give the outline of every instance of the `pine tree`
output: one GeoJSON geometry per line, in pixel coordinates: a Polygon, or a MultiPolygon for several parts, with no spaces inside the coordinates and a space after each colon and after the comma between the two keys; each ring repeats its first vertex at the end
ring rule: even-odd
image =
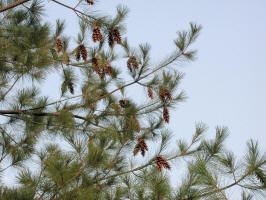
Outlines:
{"type": "Polygon", "coordinates": [[[239,187],[243,189],[242,199],[253,199],[253,194],[265,197],[266,180],[265,179],[266,155],[260,152],[258,143],[252,140],[247,142],[247,152],[244,158],[237,161],[233,153],[224,148],[224,142],[228,135],[227,127],[217,127],[214,139],[205,139],[203,135],[208,127],[202,123],[197,124],[190,141],[179,140],[175,150],[170,147],[171,134],[167,128],[171,113],[173,107],[185,99],[184,92],[179,90],[180,82],[183,76],[173,64],[194,59],[196,51],[190,48],[200,33],[201,26],[191,23],[189,29],[178,33],[173,53],[157,65],[152,64],[150,56],[150,45],[142,44],[133,49],[125,37],[124,21],[128,13],[127,7],[117,6],[117,13],[114,17],[106,16],[98,16],[83,12],[79,7],[86,6],[93,8],[97,1],[78,1],[74,8],[55,0],[50,1],[74,12],[80,20],[80,31],[76,38],[77,45],[72,47],[64,32],[64,21],[48,22],[56,24],[55,30],[41,17],[45,14],[43,8],[44,2],[37,0],[20,0],[16,1],[1,1],[0,38],[0,102],[1,106],[0,145],[0,176],[2,177],[8,168],[18,169],[14,187],[9,187],[1,182],[0,189],[0,199],[7,200],[36,199],[62,200],[83,199],[159,199],[193,200],[204,199],[231,199],[226,193],[229,188],[239,187]],[[52,100],[52,96],[43,96],[42,91],[46,77],[54,73],[62,77],[61,92],[57,100],[52,100]],[[172,163],[186,157],[186,175],[180,178],[179,188],[173,188],[169,181],[169,173],[172,163]],[[143,101],[138,102],[126,92],[131,90],[130,85],[137,85],[143,89],[143,101]],[[120,55],[116,48],[119,44],[125,53],[120,55]],[[115,66],[118,61],[124,65],[115,66]]]}

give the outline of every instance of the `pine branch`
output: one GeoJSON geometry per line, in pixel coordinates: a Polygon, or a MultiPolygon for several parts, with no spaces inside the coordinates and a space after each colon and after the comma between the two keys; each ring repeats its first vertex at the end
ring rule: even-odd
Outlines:
{"type": "Polygon", "coordinates": [[[17,82],[23,75],[19,75],[17,78],[8,90],[4,93],[0,99],[0,101],[4,100],[5,96],[11,91],[17,82]]]}
{"type": "Polygon", "coordinates": [[[8,6],[1,8],[0,9],[0,13],[13,8],[18,6],[31,0],[19,0],[13,3],[8,5],[8,6]]]}

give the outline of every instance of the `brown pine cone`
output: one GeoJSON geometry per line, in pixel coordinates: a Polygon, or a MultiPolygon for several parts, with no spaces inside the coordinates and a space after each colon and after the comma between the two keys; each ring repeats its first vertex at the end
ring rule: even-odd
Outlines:
{"type": "Polygon", "coordinates": [[[152,89],[149,87],[148,90],[148,94],[149,98],[153,99],[154,98],[152,89]]]}
{"type": "Polygon", "coordinates": [[[162,88],[161,90],[160,88],[159,95],[159,96],[162,102],[163,100],[163,103],[166,99],[171,100],[172,100],[172,97],[170,91],[166,88],[162,88]]]}
{"type": "Polygon", "coordinates": [[[112,68],[107,60],[104,65],[104,71],[106,74],[111,75],[112,73],[112,68]]]}
{"type": "Polygon", "coordinates": [[[94,26],[93,33],[92,37],[94,42],[100,41],[100,43],[103,39],[100,29],[98,26],[94,26]]]}
{"type": "Polygon", "coordinates": [[[145,152],[149,150],[148,149],[147,145],[144,140],[145,139],[140,138],[138,139],[138,143],[135,147],[134,152],[133,151],[134,156],[138,154],[137,153],[141,150],[142,157],[143,156],[145,156],[145,152]]]}
{"type": "Polygon", "coordinates": [[[98,65],[98,58],[96,56],[92,58],[91,61],[93,66],[97,67],[98,65]]]}
{"type": "Polygon", "coordinates": [[[165,121],[165,122],[169,123],[169,112],[167,106],[164,106],[163,113],[163,117],[165,121]]]}
{"type": "Polygon", "coordinates": [[[87,59],[88,54],[86,49],[84,45],[82,43],[79,47],[79,50],[83,60],[86,61],[87,59]]]}
{"type": "Polygon", "coordinates": [[[157,167],[159,172],[161,172],[162,167],[163,167],[170,170],[171,168],[169,164],[166,159],[161,156],[157,156],[155,160],[156,162],[156,167],[157,167]]]}
{"type": "Polygon", "coordinates": [[[89,5],[93,5],[94,3],[94,1],[92,0],[86,0],[86,1],[89,5]]]}
{"type": "Polygon", "coordinates": [[[58,54],[60,51],[61,53],[62,47],[62,41],[58,38],[56,38],[56,46],[58,54]]]}
{"type": "Polygon", "coordinates": [[[122,108],[125,108],[129,106],[129,101],[127,100],[120,100],[119,103],[122,108]]]}
{"type": "Polygon", "coordinates": [[[141,130],[139,122],[136,118],[134,118],[136,130],[137,133],[140,133],[141,130]]]}
{"type": "Polygon", "coordinates": [[[114,40],[118,43],[116,44],[121,44],[121,40],[122,41],[120,32],[118,28],[114,28],[113,33],[114,40]]]}
{"type": "Polygon", "coordinates": [[[138,69],[138,63],[135,56],[130,56],[127,62],[127,66],[130,71],[132,71],[132,67],[135,67],[133,68],[138,69]]]}

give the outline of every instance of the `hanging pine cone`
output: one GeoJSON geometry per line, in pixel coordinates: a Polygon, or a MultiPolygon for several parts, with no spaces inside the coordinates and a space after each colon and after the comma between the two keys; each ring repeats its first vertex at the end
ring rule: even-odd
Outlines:
{"type": "Polygon", "coordinates": [[[165,122],[169,123],[169,112],[167,107],[165,104],[163,111],[163,117],[165,121],[165,122]]]}
{"type": "Polygon", "coordinates": [[[112,48],[114,44],[114,38],[111,30],[110,32],[109,30],[108,35],[108,41],[109,47],[111,47],[112,48]]]}
{"type": "Polygon", "coordinates": [[[103,39],[100,29],[98,26],[94,26],[93,33],[92,37],[94,42],[100,41],[100,43],[103,39]]]}
{"type": "Polygon", "coordinates": [[[148,90],[148,94],[149,98],[153,99],[154,98],[152,89],[149,87],[148,90]]]}
{"type": "Polygon", "coordinates": [[[107,60],[104,65],[104,73],[107,73],[105,74],[111,75],[112,73],[112,68],[107,60]]]}
{"type": "Polygon", "coordinates": [[[56,46],[58,54],[60,51],[61,53],[62,47],[62,41],[58,38],[56,38],[56,46]]]}
{"type": "Polygon", "coordinates": [[[86,61],[87,59],[88,54],[86,49],[84,45],[82,43],[79,47],[79,50],[83,60],[86,61]]]}
{"type": "Polygon", "coordinates": [[[86,0],[86,1],[89,5],[93,5],[94,3],[94,1],[92,0],[86,0]]]}
{"type": "Polygon", "coordinates": [[[127,66],[130,71],[132,71],[132,67],[135,67],[133,68],[138,69],[138,63],[135,56],[130,56],[127,62],[127,66]]]}
{"type": "Polygon", "coordinates": [[[124,99],[125,100],[120,100],[119,103],[122,108],[125,108],[129,106],[129,101],[124,99]]]}
{"type": "Polygon", "coordinates": [[[114,28],[113,33],[114,40],[118,43],[116,44],[121,44],[121,40],[122,42],[121,37],[121,36],[120,32],[118,28],[114,28]]]}
{"type": "Polygon", "coordinates": [[[156,163],[156,167],[157,167],[159,172],[161,172],[162,168],[163,167],[170,170],[171,168],[169,164],[166,159],[161,156],[156,156],[156,160],[155,158],[156,163]]]}
{"type": "Polygon", "coordinates": [[[71,82],[68,83],[68,87],[69,89],[71,94],[74,94],[74,84],[71,82]]]}
{"type": "Polygon", "coordinates": [[[91,61],[93,66],[96,67],[98,66],[98,58],[96,56],[92,58],[91,61]]]}
{"type": "Polygon", "coordinates": [[[138,141],[138,143],[135,147],[133,153],[134,156],[136,156],[141,149],[141,152],[142,156],[145,156],[145,152],[148,151],[148,147],[145,141],[143,140],[145,139],[139,138],[138,141]]]}
{"type": "Polygon", "coordinates": [[[171,100],[172,100],[172,96],[170,92],[167,88],[162,88],[159,92],[159,96],[162,102],[163,100],[163,103],[166,99],[171,100]]]}

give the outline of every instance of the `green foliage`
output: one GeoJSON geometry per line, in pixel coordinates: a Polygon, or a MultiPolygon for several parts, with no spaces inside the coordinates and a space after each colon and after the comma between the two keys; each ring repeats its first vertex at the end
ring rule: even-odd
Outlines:
{"type": "MultiPolygon", "coordinates": [[[[4,176],[8,169],[16,168],[17,172],[14,187],[8,187],[2,182],[0,186],[0,199],[29,200],[33,199],[66,200],[118,199],[145,200],[149,199],[172,200],[227,199],[226,190],[235,186],[243,188],[242,200],[252,199],[251,191],[265,198],[265,174],[266,158],[259,148],[258,143],[252,140],[247,143],[247,152],[244,158],[237,160],[236,156],[225,148],[225,141],[228,135],[228,129],[224,127],[217,127],[214,139],[205,139],[204,134],[207,130],[207,125],[198,122],[190,141],[180,139],[174,144],[174,135],[165,124],[165,119],[178,104],[186,99],[185,93],[179,88],[184,74],[178,71],[174,65],[181,62],[195,60],[196,50],[191,49],[191,45],[195,42],[202,28],[201,26],[191,23],[188,31],[178,31],[173,52],[159,63],[152,63],[151,47],[148,43],[137,45],[135,49],[125,37],[125,22],[129,9],[123,6],[118,6],[114,17],[96,14],[79,9],[83,6],[94,6],[78,0],[76,7],[72,8],[62,2],[50,1],[59,5],[61,9],[68,9],[76,14],[79,22],[79,32],[73,45],[72,41],[73,35],[68,35],[64,32],[66,25],[64,19],[59,19],[54,22],[44,22],[45,14],[44,6],[46,1],[31,0],[26,3],[4,12],[4,16],[0,21],[0,102],[1,106],[0,143],[0,175],[4,176]],[[42,95],[47,77],[52,74],[61,79],[58,94],[51,94],[47,97],[42,95]],[[182,157],[184,165],[183,176],[177,176],[178,187],[174,188],[170,182],[170,174],[166,171],[174,168],[174,162],[181,162],[182,157]],[[133,85],[138,87],[136,90],[142,101],[137,101],[135,96],[129,96],[133,85]],[[93,37],[99,37],[100,33],[103,40],[93,42],[93,37]]],[[[7,5],[15,1],[1,1],[1,5],[7,5]]]]}

